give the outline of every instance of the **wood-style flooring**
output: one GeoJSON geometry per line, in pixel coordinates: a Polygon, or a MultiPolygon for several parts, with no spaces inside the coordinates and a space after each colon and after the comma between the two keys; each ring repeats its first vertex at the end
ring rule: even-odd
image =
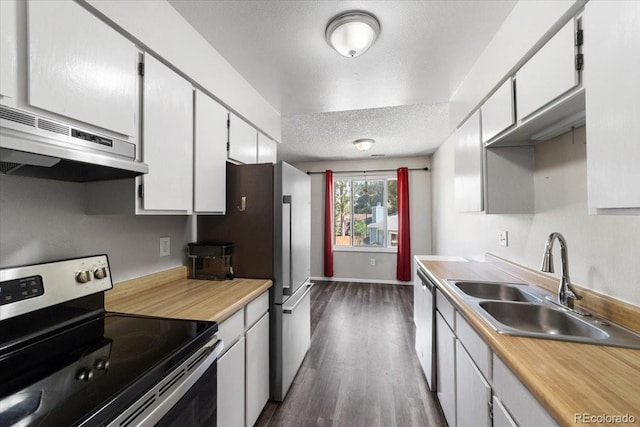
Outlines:
{"type": "Polygon", "coordinates": [[[414,348],[415,327],[413,323],[413,291],[411,286],[317,281],[311,292],[311,347],[283,403],[268,402],[255,426],[301,427],[306,426],[384,427],[447,426],[439,406],[429,390],[420,368],[414,348]]]}

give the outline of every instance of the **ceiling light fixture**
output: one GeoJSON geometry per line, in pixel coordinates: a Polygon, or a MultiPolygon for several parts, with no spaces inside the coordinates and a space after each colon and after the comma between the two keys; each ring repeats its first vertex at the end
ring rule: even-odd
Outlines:
{"type": "Polygon", "coordinates": [[[366,151],[370,149],[376,141],[372,139],[359,139],[354,141],[354,144],[356,148],[360,151],[366,151]]]}
{"type": "Polygon", "coordinates": [[[368,50],[376,39],[380,31],[380,25],[377,19],[372,15],[368,13],[360,11],[350,11],[337,16],[330,21],[326,29],[325,35],[327,41],[337,52],[346,57],[354,58],[361,55],[368,50]]]}

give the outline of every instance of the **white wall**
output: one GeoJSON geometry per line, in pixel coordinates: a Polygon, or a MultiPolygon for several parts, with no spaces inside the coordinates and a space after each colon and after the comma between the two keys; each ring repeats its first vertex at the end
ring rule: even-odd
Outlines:
{"type": "MultiPolygon", "coordinates": [[[[334,256],[334,279],[353,279],[367,281],[396,282],[396,253],[346,252],[335,251],[334,256]],[[371,266],[370,258],[375,258],[377,265],[371,266]]],[[[429,171],[410,171],[409,176],[410,198],[411,247],[412,255],[420,255],[431,254],[431,225],[430,221],[431,203],[431,176],[429,171]]],[[[311,174],[311,199],[312,221],[311,250],[311,277],[323,277],[324,188],[324,174],[311,174]]],[[[409,168],[423,168],[430,165],[430,159],[426,157],[350,161],[333,161],[297,163],[293,165],[304,171],[324,172],[327,168],[336,171],[355,170],[359,171],[379,169],[395,169],[405,166],[409,168]]]]}
{"type": "Polygon", "coordinates": [[[114,283],[178,266],[184,264],[184,249],[190,234],[186,216],[89,216],[84,214],[84,184],[0,175],[0,267],[30,264],[74,257],[106,253],[109,258],[114,283]],[[162,235],[171,237],[171,256],[159,257],[159,239],[162,235]]]}
{"type": "MultiPolygon", "coordinates": [[[[557,231],[564,235],[568,243],[571,280],[577,284],[640,306],[640,216],[589,216],[587,212],[587,182],[585,132],[581,127],[573,135],[569,133],[552,140],[540,143],[535,148],[534,190],[535,194],[535,215],[495,215],[456,213],[453,206],[454,146],[449,140],[437,150],[432,159],[433,209],[433,245],[435,254],[445,255],[482,256],[486,251],[533,268],[539,268],[546,239],[551,232],[557,231]],[[498,233],[501,229],[509,232],[509,247],[505,248],[498,245],[498,233]]],[[[559,248],[554,248],[556,276],[560,274],[559,248]]]]}

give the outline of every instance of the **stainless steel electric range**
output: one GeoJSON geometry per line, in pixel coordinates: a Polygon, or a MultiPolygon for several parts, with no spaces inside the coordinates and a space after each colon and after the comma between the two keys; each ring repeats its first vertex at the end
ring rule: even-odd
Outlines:
{"type": "Polygon", "coordinates": [[[217,326],[215,322],[170,319],[104,312],[104,292],[112,288],[111,274],[106,254],[41,264],[0,269],[0,426],[136,426],[145,425],[216,426],[216,361],[224,344],[216,338],[217,326]]]}

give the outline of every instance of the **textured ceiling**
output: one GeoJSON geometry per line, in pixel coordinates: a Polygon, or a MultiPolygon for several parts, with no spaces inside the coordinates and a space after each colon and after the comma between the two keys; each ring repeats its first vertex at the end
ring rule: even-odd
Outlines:
{"type": "Polygon", "coordinates": [[[446,137],[448,118],[448,102],[432,105],[418,104],[403,106],[372,109],[285,116],[282,117],[283,137],[287,141],[279,147],[288,162],[339,159],[348,159],[369,158],[373,155],[383,155],[389,157],[402,157],[429,154],[432,146],[436,146],[446,137]],[[377,141],[373,147],[364,153],[357,150],[353,145],[353,141],[361,138],[371,138],[377,141]]]}
{"type": "MultiPolygon", "coordinates": [[[[353,147],[342,143],[345,137],[359,130],[389,126],[389,132],[379,131],[395,142],[385,147],[387,156],[410,155],[409,147],[413,147],[414,154],[433,151],[442,140],[435,140],[440,128],[448,125],[448,115],[440,103],[446,103],[515,4],[514,0],[380,1],[323,0],[317,1],[169,0],[170,4],[277,110],[283,115],[283,131],[279,157],[292,162],[294,158],[350,158],[355,154],[368,158],[370,154],[353,153],[353,147]],[[326,25],[333,16],[354,9],[365,10],[375,15],[381,23],[381,34],[372,48],[362,56],[354,59],[342,57],[330,48],[323,37],[326,25]],[[332,120],[348,120],[350,132],[334,133],[327,124],[332,120]],[[312,114],[344,111],[342,115],[320,114],[314,119],[312,114]],[[398,109],[386,108],[419,104],[398,109]],[[416,140],[423,145],[406,143],[416,140]],[[409,124],[419,118],[423,122],[409,124]]],[[[362,133],[353,139],[370,137],[362,133]]]]}

